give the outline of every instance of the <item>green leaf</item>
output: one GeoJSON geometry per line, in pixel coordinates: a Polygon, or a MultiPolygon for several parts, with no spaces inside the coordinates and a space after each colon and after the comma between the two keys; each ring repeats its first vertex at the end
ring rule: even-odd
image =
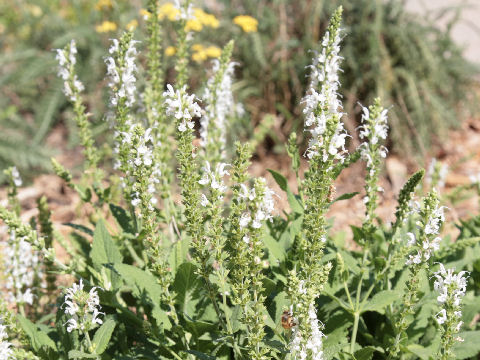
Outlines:
{"type": "Polygon", "coordinates": [[[461,332],[457,335],[465,341],[463,342],[457,342],[453,349],[457,359],[465,359],[474,357],[480,353],[480,330],[478,331],[473,331],[461,332]]]}
{"type": "Polygon", "coordinates": [[[103,324],[95,333],[93,340],[94,349],[96,354],[102,354],[107,347],[111,337],[114,329],[116,325],[115,321],[113,319],[109,319],[103,323],[103,324]]]}
{"type": "Polygon", "coordinates": [[[327,334],[327,336],[323,342],[324,354],[326,359],[338,358],[338,354],[345,346],[348,342],[347,331],[347,326],[343,325],[338,327],[332,332],[327,334]]]}
{"type": "Polygon", "coordinates": [[[358,192],[353,192],[351,193],[346,193],[341,195],[335,199],[330,203],[330,205],[334,203],[339,201],[351,199],[352,198],[358,194],[360,193],[358,192]]]}
{"type": "Polygon", "coordinates": [[[71,223],[64,223],[61,225],[68,226],[74,229],[82,232],[88,235],[93,236],[94,232],[89,228],[83,225],[71,223]]]}
{"type": "Polygon", "coordinates": [[[376,350],[375,348],[368,346],[356,351],[355,351],[354,355],[356,360],[371,360],[373,356],[373,354],[376,350]]]}
{"type": "Polygon", "coordinates": [[[68,358],[71,359],[85,359],[83,358],[92,359],[98,359],[98,355],[96,354],[91,354],[85,353],[81,351],[75,350],[70,350],[68,353],[68,358]]]}
{"type": "Polygon", "coordinates": [[[195,312],[195,308],[197,301],[194,300],[194,293],[200,285],[200,280],[195,273],[195,266],[191,263],[185,263],[180,266],[174,279],[173,287],[177,295],[177,300],[180,305],[182,311],[189,316],[193,316],[195,312]]]}
{"type": "Polygon", "coordinates": [[[299,217],[291,222],[288,227],[290,236],[291,238],[291,242],[293,242],[293,239],[301,232],[303,223],[303,216],[299,216],[299,217]]]}
{"type": "Polygon", "coordinates": [[[298,214],[302,214],[304,213],[304,209],[301,203],[300,198],[298,195],[294,195],[288,187],[287,190],[287,199],[292,210],[294,212],[298,214]]]}
{"type": "Polygon", "coordinates": [[[157,280],[154,276],[147,272],[134,266],[125,264],[115,264],[114,267],[118,272],[124,281],[129,285],[133,287],[133,295],[140,300],[145,300],[145,295],[147,295],[147,303],[152,306],[152,314],[158,324],[162,324],[165,329],[171,329],[171,324],[167,315],[160,307],[160,301],[162,294],[162,288],[157,282],[157,280]]]}
{"type": "Polygon", "coordinates": [[[121,254],[112,239],[107,229],[106,228],[103,220],[99,220],[97,224],[94,232],[92,248],[90,255],[93,263],[97,268],[101,268],[105,264],[110,264],[121,263],[123,258],[121,254]]]}
{"type": "Polygon", "coordinates": [[[369,311],[375,311],[383,314],[383,309],[388,305],[392,304],[396,300],[401,299],[401,293],[393,290],[384,290],[374,295],[371,299],[367,301],[365,305],[361,310],[362,312],[369,311]]]}
{"type": "Polygon", "coordinates": [[[18,314],[17,317],[22,328],[26,334],[29,338],[32,346],[35,351],[39,351],[44,346],[52,349],[56,351],[57,349],[55,344],[52,339],[48,335],[48,334],[40,330],[37,325],[33,323],[22,315],[18,314]]]}
{"type": "Polygon", "coordinates": [[[285,258],[286,254],[284,250],[280,244],[271,236],[270,235],[266,235],[262,238],[265,246],[269,253],[270,259],[275,261],[275,265],[279,264],[276,262],[282,262],[285,258]]]}
{"type": "Polygon", "coordinates": [[[294,195],[288,186],[288,182],[286,178],[284,176],[277,172],[273,170],[269,169],[267,169],[271,174],[276,182],[279,186],[281,190],[285,191],[287,194],[287,199],[291,208],[292,211],[299,214],[303,214],[304,210],[302,205],[298,196],[294,195]]]}
{"type": "Polygon", "coordinates": [[[182,236],[182,238],[174,244],[169,256],[168,261],[174,276],[180,266],[180,265],[187,261],[187,257],[190,246],[191,238],[188,236],[182,236]]]}
{"type": "Polygon", "coordinates": [[[121,207],[111,203],[109,205],[112,214],[115,218],[117,222],[120,226],[124,232],[131,234],[135,234],[136,232],[134,221],[126,210],[121,207]]]}
{"type": "Polygon", "coordinates": [[[418,344],[409,344],[407,347],[408,351],[409,351],[417,356],[421,359],[424,360],[428,360],[431,354],[431,349],[427,348],[424,347],[418,344]]]}
{"type": "Polygon", "coordinates": [[[282,190],[286,192],[288,188],[288,182],[286,178],[281,174],[271,169],[266,169],[270,172],[274,179],[281,189],[282,190]]]}

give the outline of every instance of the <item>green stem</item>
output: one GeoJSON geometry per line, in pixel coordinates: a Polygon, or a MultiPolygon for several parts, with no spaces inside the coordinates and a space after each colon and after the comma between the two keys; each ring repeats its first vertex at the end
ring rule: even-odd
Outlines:
{"type": "Polygon", "coordinates": [[[358,326],[359,322],[360,314],[357,310],[354,314],[354,324],[352,333],[352,337],[350,347],[350,353],[353,354],[356,341],[357,332],[358,330],[358,326]]]}
{"type": "Polygon", "coordinates": [[[361,300],[360,302],[361,295],[361,291],[363,283],[363,279],[365,274],[365,265],[368,255],[368,248],[365,248],[363,257],[361,275],[357,287],[354,312],[354,323],[350,347],[350,353],[353,354],[355,346],[359,320],[361,312],[361,300]]]}

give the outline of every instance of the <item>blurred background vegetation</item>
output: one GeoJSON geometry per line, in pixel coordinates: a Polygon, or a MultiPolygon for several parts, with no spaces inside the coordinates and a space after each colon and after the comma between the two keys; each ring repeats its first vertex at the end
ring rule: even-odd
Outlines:
{"type": "MultiPolygon", "coordinates": [[[[431,145],[441,141],[448,129],[474,113],[476,79],[479,69],[463,57],[461,50],[451,38],[450,31],[458,17],[454,16],[446,28],[441,30],[427,20],[406,12],[402,0],[208,0],[193,3],[218,19],[218,24],[197,28],[192,62],[199,74],[198,82],[191,86],[197,90],[205,76],[205,67],[211,68],[209,61],[232,37],[236,41],[234,59],[239,63],[235,88],[238,99],[245,103],[248,117],[236,127],[247,137],[255,127],[270,129],[261,151],[282,152],[287,137],[293,130],[302,133],[303,125],[300,102],[306,88],[308,65],[322,35],[330,15],[337,6],[344,5],[343,77],[342,86],[346,111],[349,115],[346,124],[351,134],[357,125],[359,117],[359,103],[368,104],[375,96],[381,96],[387,106],[391,106],[390,119],[392,130],[391,149],[409,156],[422,155],[431,145]],[[259,21],[248,28],[236,20],[238,15],[251,15],[259,21]]],[[[76,136],[67,104],[61,91],[61,83],[56,77],[55,48],[63,47],[72,38],[76,39],[79,50],[79,76],[86,86],[86,98],[96,134],[100,136],[109,128],[103,118],[105,99],[105,69],[102,63],[110,40],[127,28],[136,28],[136,38],[142,39],[145,11],[143,1],[83,0],[2,0],[0,6],[0,169],[15,164],[22,172],[45,169],[48,165],[48,157],[56,151],[44,143],[54,127],[62,126],[68,130],[67,146],[76,145],[76,136]]],[[[166,31],[164,48],[170,56],[174,52],[168,15],[163,21],[166,31]]],[[[168,81],[172,76],[172,60],[166,55],[164,63],[168,81]]],[[[443,14],[460,11],[452,7],[443,14]]]]}

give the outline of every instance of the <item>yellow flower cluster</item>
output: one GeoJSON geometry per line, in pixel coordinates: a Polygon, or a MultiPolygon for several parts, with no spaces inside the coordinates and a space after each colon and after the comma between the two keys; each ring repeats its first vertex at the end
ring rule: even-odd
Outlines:
{"type": "Polygon", "coordinates": [[[221,49],[215,46],[204,47],[202,44],[196,44],[192,45],[192,52],[193,50],[192,58],[193,60],[199,63],[204,61],[208,58],[216,58],[220,57],[221,53],[221,49]]]}
{"type": "Polygon", "coordinates": [[[95,9],[98,11],[107,10],[113,8],[113,5],[112,0],[98,0],[96,4],[95,5],[95,9]]]}
{"type": "Polygon", "coordinates": [[[166,18],[171,21],[176,21],[180,13],[180,11],[175,7],[173,3],[165,3],[165,4],[161,6],[158,10],[158,20],[162,20],[166,18]]]}
{"type": "Polygon", "coordinates": [[[135,19],[131,20],[126,26],[126,29],[129,31],[133,31],[138,25],[138,21],[135,19]]]}
{"type": "MultiPolygon", "coordinates": [[[[193,54],[192,55],[192,59],[197,62],[202,62],[210,58],[219,58],[221,55],[221,49],[215,46],[211,46],[205,47],[201,44],[193,44],[192,47],[193,54]]],[[[177,49],[172,46],[168,46],[165,50],[165,56],[172,56],[176,54],[177,49]]]]}
{"type": "Polygon", "coordinates": [[[246,15],[239,15],[241,16],[236,16],[233,20],[233,22],[237,25],[241,27],[244,32],[257,32],[258,21],[254,18],[250,16],[246,15]]]}
{"type": "MultiPolygon", "coordinates": [[[[206,12],[199,8],[193,8],[193,18],[187,21],[185,28],[186,31],[201,31],[204,27],[219,28],[219,21],[214,15],[206,13],[206,12]]],[[[173,5],[175,4],[169,2],[164,4],[158,9],[158,13],[157,15],[159,20],[169,19],[169,21],[174,21],[178,20],[179,14],[179,10],[173,5]]],[[[144,9],[140,9],[140,15],[146,20],[151,16],[150,12],[144,9]]]]}
{"type": "Polygon", "coordinates": [[[215,28],[219,28],[219,21],[214,15],[206,13],[202,9],[198,8],[194,8],[194,18],[187,21],[185,28],[186,31],[195,31],[197,32],[202,30],[203,26],[208,27],[215,28]]]}
{"type": "Polygon", "coordinates": [[[105,33],[114,31],[117,29],[117,25],[113,22],[109,21],[103,21],[101,24],[96,26],[95,29],[98,33],[105,33]]]}

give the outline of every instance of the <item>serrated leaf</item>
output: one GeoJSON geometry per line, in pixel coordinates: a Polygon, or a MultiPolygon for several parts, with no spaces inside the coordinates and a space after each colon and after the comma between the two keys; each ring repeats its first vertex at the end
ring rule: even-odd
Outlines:
{"type": "Polygon", "coordinates": [[[44,346],[52,349],[56,351],[57,349],[55,344],[52,339],[48,335],[48,334],[40,330],[37,325],[31,322],[30,320],[19,314],[17,317],[21,326],[25,333],[29,337],[32,346],[35,351],[39,351],[44,346]]]}
{"type": "Polygon", "coordinates": [[[113,319],[109,319],[104,322],[102,326],[96,331],[93,339],[93,343],[95,347],[95,354],[102,354],[107,347],[111,337],[114,329],[116,325],[115,321],[113,319]]]}
{"type": "Polygon", "coordinates": [[[401,297],[401,293],[391,290],[383,290],[376,294],[369,300],[367,302],[362,309],[362,312],[369,311],[375,311],[383,314],[383,309],[387,306],[393,303],[393,302],[401,297]]]}

